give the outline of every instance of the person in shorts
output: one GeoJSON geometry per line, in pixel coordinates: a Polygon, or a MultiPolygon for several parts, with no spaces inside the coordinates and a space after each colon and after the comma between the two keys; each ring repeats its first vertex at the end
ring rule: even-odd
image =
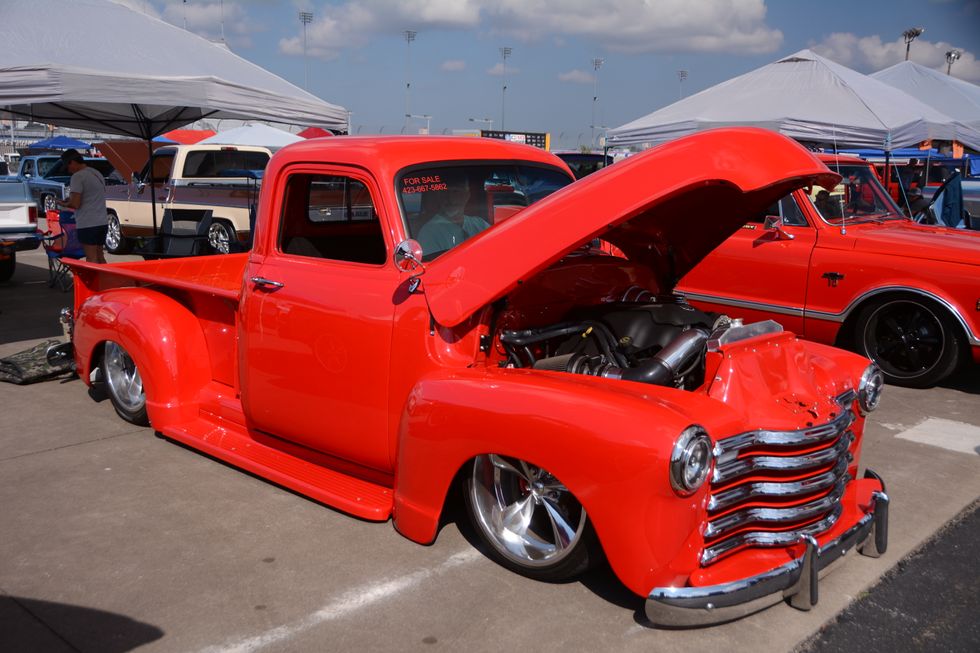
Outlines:
{"type": "Polygon", "coordinates": [[[85,164],[84,159],[76,149],[68,149],[60,156],[71,176],[69,200],[58,203],[62,207],[74,209],[77,235],[85,253],[86,260],[91,262],[106,263],[103,247],[107,233],[107,213],[105,195],[105,180],[101,173],[85,164]]]}

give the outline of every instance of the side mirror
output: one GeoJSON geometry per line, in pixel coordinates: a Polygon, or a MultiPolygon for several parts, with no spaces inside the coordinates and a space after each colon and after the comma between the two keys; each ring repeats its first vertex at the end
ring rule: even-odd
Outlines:
{"type": "Polygon", "coordinates": [[[773,233],[776,240],[791,240],[795,238],[795,236],[786,232],[783,228],[782,216],[771,215],[767,215],[764,220],[764,229],[773,233]]]}
{"type": "Polygon", "coordinates": [[[398,244],[395,250],[393,258],[395,264],[398,269],[404,272],[409,272],[413,271],[421,266],[423,253],[421,245],[416,240],[408,239],[398,244]]]}

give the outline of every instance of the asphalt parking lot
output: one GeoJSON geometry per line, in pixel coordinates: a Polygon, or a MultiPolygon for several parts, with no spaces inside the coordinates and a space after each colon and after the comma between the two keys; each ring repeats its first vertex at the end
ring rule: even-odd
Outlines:
{"type": "MultiPolygon", "coordinates": [[[[449,521],[433,546],[420,546],[400,536],[390,525],[358,521],[119,420],[109,402],[90,397],[80,379],[55,380],[29,386],[0,385],[0,651],[208,651],[457,650],[790,651],[807,639],[980,495],[980,372],[974,367],[943,387],[923,391],[889,387],[868,428],[862,461],[884,477],[891,500],[889,550],[879,560],[851,555],[820,583],[820,603],[807,614],[782,604],[735,623],[697,630],[658,630],[643,623],[641,600],[622,587],[607,569],[598,569],[580,582],[556,585],[533,582],[496,566],[471,546],[467,529],[449,521]]],[[[0,358],[61,334],[56,314],[72,297],[46,286],[46,259],[41,251],[23,254],[12,282],[0,285],[0,358]]]]}

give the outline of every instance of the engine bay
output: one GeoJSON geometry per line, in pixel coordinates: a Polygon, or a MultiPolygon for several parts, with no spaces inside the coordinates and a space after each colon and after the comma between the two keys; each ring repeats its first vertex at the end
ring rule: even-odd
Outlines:
{"type": "Polygon", "coordinates": [[[506,354],[502,367],[529,368],[635,381],[690,390],[696,389],[704,383],[706,350],[709,336],[732,325],[732,320],[725,315],[706,313],[696,309],[675,295],[655,296],[650,292],[634,286],[625,292],[619,301],[573,309],[559,322],[540,327],[524,329],[502,329],[499,334],[499,341],[506,354]]]}

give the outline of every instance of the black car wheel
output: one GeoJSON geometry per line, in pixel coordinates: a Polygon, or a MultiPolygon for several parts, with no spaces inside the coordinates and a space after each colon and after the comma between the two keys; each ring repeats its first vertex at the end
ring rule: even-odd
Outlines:
{"type": "Polygon", "coordinates": [[[867,306],[859,316],[857,330],[857,350],[878,364],[888,383],[915,388],[931,387],[953,373],[962,359],[964,348],[957,326],[949,314],[928,300],[898,298],[867,306]]]}

